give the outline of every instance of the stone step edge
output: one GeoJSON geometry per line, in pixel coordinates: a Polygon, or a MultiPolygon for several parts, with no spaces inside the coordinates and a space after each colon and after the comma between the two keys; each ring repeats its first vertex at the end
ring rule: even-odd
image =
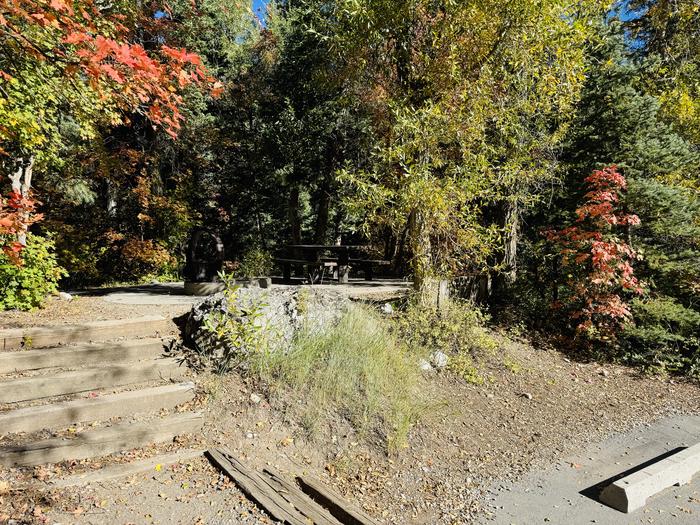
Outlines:
{"type": "Polygon", "coordinates": [[[155,335],[168,329],[169,321],[165,317],[158,315],[131,318],[94,321],[79,324],[55,326],[44,326],[21,328],[0,329],[0,351],[9,351],[24,348],[40,348],[64,345],[74,343],[84,343],[92,341],[107,341],[126,336],[130,338],[155,335]]]}
{"type": "Polygon", "coordinates": [[[115,417],[123,417],[136,413],[145,413],[173,407],[194,399],[195,385],[192,381],[182,383],[131,390],[92,398],[84,398],[56,403],[27,407],[0,413],[0,435],[15,433],[31,433],[46,429],[56,430],[74,424],[92,421],[105,421],[115,417]]]}
{"type": "Polygon", "coordinates": [[[203,417],[201,413],[188,413],[169,415],[155,422],[120,423],[107,428],[85,431],[73,439],[53,438],[33,442],[22,446],[0,447],[0,464],[9,467],[33,466],[42,464],[57,463],[70,460],[79,460],[105,456],[127,450],[137,449],[150,444],[172,440],[179,435],[197,432],[203,424],[203,417]]]}

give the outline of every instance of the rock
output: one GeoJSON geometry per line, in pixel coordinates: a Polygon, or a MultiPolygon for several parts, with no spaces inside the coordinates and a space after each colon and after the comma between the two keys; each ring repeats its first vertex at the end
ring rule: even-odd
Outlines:
{"type": "Polygon", "coordinates": [[[449,359],[447,355],[440,351],[436,351],[431,354],[431,361],[434,366],[439,369],[446,367],[448,363],[449,359]]]}
{"type": "Polygon", "coordinates": [[[261,401],[261,397],[258,395],[254,393],[253,392],[250,396],[250,401],[255,404],[259,404],[261,401]]]}
{"type": "MultiPolygon", "coordinates": [[[[211,361],[212,366],[217,367],[228,356],[245,357],[249,350],[245,348],[234,348],[226,338],[217,337],[214,332],[223,319],[234,317],[239,323],[253,323],[265,335],[267,344],[271,350],[284,352],[289,348],[296,333],[303,329],[313,331],[326,329],[336,323],[350,306],[350,300],[339,292],[302,286],[294,286],[264,289],[259,286],[238,288],[231,299],[235,304],[228,305],[225,293],[217,293],[204,299],[193,307],[188,317],[184,331],[185,340],[195,349],[198,357],[211,361]]],[[[245,359],[241,364],[245,367],[245,359]]]]}
{"type": "Polygon", "coordinates": [[[521,397],[525,397],[526,399],[531,400],[533,399],[533,395],[530,393],[526,392],[521,394],[521,397]]]}
{"type": "Polygon", "coordinates": [[[73,300],[73,296],[69,293],[65,292],[59,292],[59,294],[58,295],[61,300],[67,301],[71,301],[73,300]]]}
{"type": "Polygon", "coordinates": [[[420,359],[418,364],[420,369],[424,371],[432,371],[433,369],[432,365],[427,361],[424,359],[420,359]]]}
{"type": "Polygon", "coordinates": [[[391,315],[394,313],[394,309],[392,305],[389,303],[384,303],[380,308],[381,313],[385,315],[391,315]]]}

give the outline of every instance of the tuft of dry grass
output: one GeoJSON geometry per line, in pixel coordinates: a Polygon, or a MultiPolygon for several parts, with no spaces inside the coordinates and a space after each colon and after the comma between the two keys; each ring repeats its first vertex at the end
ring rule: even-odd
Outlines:
{"type": "Polygon", "coordinates": [[[333,411],[347,419],[360,435],[375,431],[384,437],[388,452],[393,452],[405,445],[410,428],[418,418],[423,407],[418,388],[421,377],[416,358],[391,329],[390,323],[368,307],[353,305],[337,324],[320,331],[301,330],[287,352],[273,351],[255,355],[249,371],[270,385],[298,391],[306,401],[303,407],[302,422],[311,435],[328,412],[333,411]]]}

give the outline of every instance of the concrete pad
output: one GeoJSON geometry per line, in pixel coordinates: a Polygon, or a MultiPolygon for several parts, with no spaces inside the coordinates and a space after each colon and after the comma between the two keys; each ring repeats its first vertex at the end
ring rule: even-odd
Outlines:
{"type": "Polygon", "coordinates": [[[5,374],[17,371],[34,370],[44,368],[77,368],[90,365],[100,365],[122,361],[133,361],[157,358],[165,352],[166,340],[158,338],[145,338],[118,342],[92,343],[72,346],[24,351],[0,352],[0,374],[5,374]]]}
{"type": "Polygon", "coordinates": [[[64,428],[75,423],[91,421],[103,421],[115,417],[123,417],[136,413],[146,413],[174,407],[194,398],[194,383],[188,382],[125,392],[46,405],[34,406],[0,413],[0,434],[5,434],[21,432],[29,433],[44,429],[55,429],[64,428]]]}
{"type": "Polygon", "coordinates": [[[620,478],[620,474],[658,457],[676,452],[680,448],[696,444],[700,435],[700,416],[674,416],[649,425],[642,425],[627,432],[617,434],[597,444],[593,444],[547,468],[533,470],[516,483],[499,483],[489,488],[486,494],[486,509],[493,515],[484,517],[477,523],[504,525],[529,525],[543,523],[562,525],[581,525],[594,523],[598,525],[629,525],[654,524],[697,525],[700,521],[700,481],[696,478],[688,484],[659,493],[647,500],[646,506],[627,515],[599,501],[603,488],[620,478]]]}
{"type": "Polygon", "coordinates": [[[0,382],[0,403],[11,403],[48,397],[82,392],[161,379],[174,379],[184,376],[185,369],[180,367],[178,362],[173,359],[163,359],[152,362],[141,362],[124,365],[95,368],[27,378],[12,379],[0,382]]]}
{"type": "Polygon", "coordinates": [[[21,446],[0,448],[0,464],[7,466],[28,466],[97,457],[144,446],[148,444],[172,440],[177,435],[196,432],[202,427],[203,419],[201,413],[186,413],[173,415],[154,421],[135,423],[118,424],[111,427],[87,431],[77,435],[74,439],[54,438],[38,441],[21,446]]]}
{"type": "Polygon", "coordinates": [[[101,296],[103,300],[110,303],[130,305],[190,305],[195,304],[201,301],[203,297],[197,297],[187,293],[183,282],[172,282],[170,283],[163,283],[121,287],[117,288],[100,290],[90,290],[76,293],[80,295],[88,295],[92,294],[101,296]]]}
{"type": "Polygon", "coordinates": [[[132,338],[143,337],[152,337],[166,334],[170,328],[170,324],[164,317],[157,315],[127,319],[96,321],[75,325],[22,328],[0,330],[0,350],[16,350],[24,348],[43,348],[78,343],[87,343],[93,341],[105,341],[128,337],[132,338]]]}

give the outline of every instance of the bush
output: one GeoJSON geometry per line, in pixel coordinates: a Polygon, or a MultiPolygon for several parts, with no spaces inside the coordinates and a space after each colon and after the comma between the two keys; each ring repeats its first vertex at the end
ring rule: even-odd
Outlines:
{"type": "Polygon", "coordinates": [[[452,300],[443,308],[439,310],[435,308],[412,302],[398,317],[398,327],[402,340],[406,341],[416,352],[427,354],[433,351],[439,350],[447,354],[468,353],[475,354],[482,351],[494,351],[499,345],[484,326],[488,319],[482,311],[471,302],[463,300],[452,300]]]}
{"type": "Polygon", "coordinates": [[[42,306],[47,296],[57,291],[59,280],[67,274],[64,269],[57,264],[53,241],[48,237],[39,236],[29,233],[27,237],[27,243],[22,253],[22,264],[18,266],[11,261],[4,253],[0,253],[0,309],[5,310],[12,309],[29,310],[42,306]]]}
{"type": "Polygon", "coordinates": [[[139,281],[148,278],[156,278],[162,275],[174,275],[175,260],[164,246],[158,242],[150,239],[145,240],[133,237],[129,237],[110,231],[106,236],[109,248],[104,251],[104,264],[105,272],[113,278],[127,282],[139,281]]]}
{"type": "Polygon", "coordinates": [[[273,260],[272,255],[268,252],[259,248],[252,248],[245,253],[241,259],[236,269],[236,275],[239,277],[248,278],[269,276],[273,268],[273,260]]]}
{"type": "Polygon", "coordinates": [[[211,310],[204,318],[204,329],[211,334],[216,342],[215,347],[220,348],[220,355],[210,357],[214,358],[219,373],[224,373],[243,365],[248,368],[251,362],[256,360],[255,355],[278,351],[277,340],[271,332],[272,328],[261,323],[263,315],[263,308],[267,305],[260,303],[253,303],[244,307],[238,302],[240,288],[235,283],[234,275],[220,272],[219,277],[224,285],[224,308],[211,310]]]}
{"type": "Polygon", "coordinates": [[[643,300],[639,299],[632,301],[632,306],[635,322],[626,326],[622,333],[620,342],[624,360],[636,365],[640,365],[646,370],[658,372],[681,372],[700,377],[700,312],[686,307],[669,297],[662,297],[643,300]]]}

